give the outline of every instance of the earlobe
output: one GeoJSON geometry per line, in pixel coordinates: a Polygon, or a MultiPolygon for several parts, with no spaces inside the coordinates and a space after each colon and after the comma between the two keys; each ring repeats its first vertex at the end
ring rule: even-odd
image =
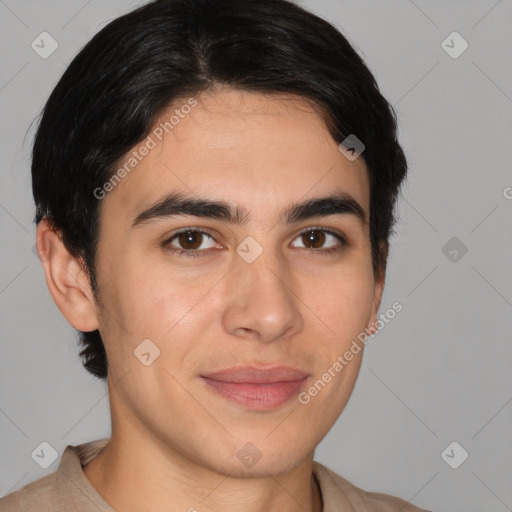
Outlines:
{"type": "Polygon", "coordinates": [[[56,305],[67,320],[75,329],[87,332],[98,329],[98,323],[96,311],[97,307],[95,303],[88,276],[81,266],[80,261],[73,257],[64,244],[61,235],[50,226],[46,218],[38,224],[36,231],[36,246],[45,274],[47,285],[56,305]]]}

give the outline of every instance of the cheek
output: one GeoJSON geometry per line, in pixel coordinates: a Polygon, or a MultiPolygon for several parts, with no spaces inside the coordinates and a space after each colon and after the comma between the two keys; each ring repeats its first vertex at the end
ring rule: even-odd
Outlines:
{"type": "Polygon", "coordinates": [[[363,265],[342,268],[337,272],[330,275],[328,279],[324,279],[314,288],[316,292],[311,308],[326,325],[335,345],[343,345],[355,338],[367,326],[370,316],[374,290],[374,281],[371,269],[363,265]]]}
{"type": "MultiPolygon", "coordinates": [[[[314,287],[310,286],[310,290],[314,290],[311,308],[326,326],[315,319],[316,332],[322,331],[322,343],[315,344],[315,352],[317,359],[315,378],[303,397],[307,403],[308,418],[314,418],[315,429],[324,435],[336,420],[351,396],[361,366],[364,344],[357,338],[367,326],[370,316],[374,290],[374,282],[371,267],[365,264],[366,260],[361,259],[357,264],[341,267],[327,278],[321,279],[321,284],[314,287]]],[[[316,340],[320,336],[312,335],[316,340]]]]}
{"type": "Polygon", "coordinates": [[[209,325],[212,307],[211,295],[219,276],[213,275],[189,275],[184,271],[178,271],[167,264],[158,261],[140,262],[127,260],[111,267],[105,297],[105,309],[113,314],[103,315],[109,332],[113,329],[112,340],[120,336],[125,340],[129,339],[132,350],[144,339],[149,338],[158,346],[172,344],[174,339],[180,338],[179,352],[187,351],[188,339],[196,339],[209,325]]]}

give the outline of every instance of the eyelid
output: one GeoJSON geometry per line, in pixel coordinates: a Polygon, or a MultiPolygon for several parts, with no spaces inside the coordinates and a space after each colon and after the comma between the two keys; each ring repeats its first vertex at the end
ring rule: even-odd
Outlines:
{"type": "Polygon", "coordinates": [[[336,229],[323,226],[319,226],[313,225],[302,229],[298,232],[294,239],[303,234],[310,231],[322,231],[324,232],[340,238],[346,243],[346,236],[342,233],[344,232],[339,231],[336,229]]]}
{"type": "Polygon", "coordinates": [[[213,234],[214,231],[209,228],[205,228],[194,226],[185,226],[174,231],[170,234],[164,235],[163,240],[163,244],[182,233],[189,231],[202,233],[207,235],[213,238],[218,235],[213,234]]]}
{"type": "MultiPolygon", "coordinates": [[[[168,244],[181,234],[187,232],[200,233],[207,236],[211,238],[217,243],[218,243],[215,237],[216,235],[212,234],[207,228],[202,228],[190,226],[191,227],[187,227],[181,228],[174,232],[170,235],[166,235],[162,243],[163,246],[166,246],[168,244]]],[[[203,252],[206,250],[198,251],[197,250],[193,252],[203,252]]],[[[192,252],[191,250],[186,252],[192,252]]]]}

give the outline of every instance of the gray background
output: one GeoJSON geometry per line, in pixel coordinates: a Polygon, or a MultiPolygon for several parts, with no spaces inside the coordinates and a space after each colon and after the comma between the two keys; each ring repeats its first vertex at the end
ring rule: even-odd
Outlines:
{"type": "MultiPolygon", "coordinates": [[[[510,339],[512,311],[512,202],[506,188],[512,186],[512,1],[306,0],[300,3],[337,25],[364,58],[399,116],[401,140],[411,166],[399,207],[400,218],[390,257],[381,313],[399,300],[404,310],[368,343],[359,379],[349,405],[316,451],[316,458],[362,488],[397,495],[433,511],[502,512],[512,509],[512,344],[510,339]],[[460,58],[452,59],[440,44],[455,30],[470,44],[460,58]],[[449,467],[440,454],[454,440],[470,454],[456,470],[449,467]],[[466,255],[446,256],[443,247],[453,236],[468,248],[466,255]]],[[[34,128],[24,135],[66,67],[82,46],[107,22],[143,2],[79,0],[0,1],[0,97],[1,119],[0,228],[1,242],[0,300],[2,356],[0,360],[0,496],[56,470],[57,462],[44,471],[29,456],[42,441],[48,441],[61,455],[64,447],[111,435],[107,386],[86,373],[78,357],[74,331],[63,319],[47,290],[42,268],[33,251],[35,231],[29,169],[29,154],[34,128]],[[60,46],[48,59],[41,59],[30,46],[42,31],[50,32],[60,46]]]]}

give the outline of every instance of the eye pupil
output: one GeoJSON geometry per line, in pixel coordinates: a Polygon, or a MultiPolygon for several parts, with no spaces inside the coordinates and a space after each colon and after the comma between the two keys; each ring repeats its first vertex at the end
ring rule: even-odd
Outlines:
{"type": "Polygon", "coordinates": [[[304,242],[307,247],[321,248],[325,242],[325,235],[322,231],[316,230],[312,230],[303,234],[303,238],[304,242]]]}
{"type": "Polygon", "coordinates": [[[179,234],[178,239],[180,244],[183,248],[191,250],[196,249],[201,245],[201,240],[202,234],[196,231],[186,231],[179,234]]]}

